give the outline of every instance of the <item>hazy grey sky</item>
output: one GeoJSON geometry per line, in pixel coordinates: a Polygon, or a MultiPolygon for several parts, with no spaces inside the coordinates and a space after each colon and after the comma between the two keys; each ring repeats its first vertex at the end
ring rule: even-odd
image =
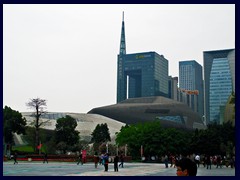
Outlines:
{"type": "Polygon", "coordinates": [[[122,11],[124,13],[127,53],[132,53],[153,51],[163,55],[169,62],[169,75],[178,76],[179,61],[186,60],[195,60],[203,66],[203,51],[235,48],[235,4],[180,5],[165,4],[141,5],[123,5],[100,5],[64,4],[60,5],[4,4],[3,9],[3,107],[6,105],[20,112],[32,111],[26,105],[30,98],[38,97],[47,100],[47,111],[52,112],[68,112],[85,113],[93,108],[116,103],[117,73],[117,56],[119,52],[122,17],[122,11]]]}

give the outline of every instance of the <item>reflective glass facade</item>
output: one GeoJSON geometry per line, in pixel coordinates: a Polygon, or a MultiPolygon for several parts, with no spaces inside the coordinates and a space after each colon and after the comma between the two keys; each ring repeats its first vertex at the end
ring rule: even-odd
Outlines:
{"type": "Polygon", "coordinates": [[[220,106],[225,106],[226,103],[232,91],[232,81],[230,69],[229,65],[228,60],[227,58],[217,58],[213,59],[212,67],[210,75],[210,84],[209,97],[210,117],[210,122],[216,121],[217,123],[220,119],[220,106]]]}
{"type": "Polygon", "coordinates": [[[172,121],[176,123],[180,123],[181,124],[186,122],[184,121],[183,117],[179,116],[157,116],[159,117],[155,117],[161,120],[172,121]]]}
{"type": "Polygon", "coordinates": [[[194,60],[187,60],[185,61],[180,61],[179,64],[179,87],[180,89],[189,90],[198,90],[199,94],[197,96],[195,95],[189,95],[186,100],[188,105],[196,112],[198,112],[201,117],[203,116],[204,111],[203,98],[204,100],[203,89],[203,84],[202,67],[199,63],[194,60]]]}
{"type": "Polygon", "coordinates": [[[228,94],[228,99],[229,95],[228,93],[232,87],[232,92],[235,92],[235,49],[224,49],[226,50],[205,51],[203,52],[204,62],[203,60],[204,74],[204,114],[207,125],[216,119],[217,123],[221,123],[220,120],[220,114],[215,113],[220,110],[217,106],[221,105],[226,106],[226,104],[223,105],[224,101],[226,103],[225,97],[224,96],[228,94]],[[228,83],[229,87],[226,87],[228,83]],[[231,81],[230,85],[229,81],[231,81]],[[216,104],[219,103],[218,105],[216,104]]]}
{"type": "Polygon", "coordinates": [[[132,54],[127,54],[126,51],[125,28],[124,21],[124,13],[123,15],[120,44],[120,49],[118,57],[117,82],[117,103],[129,98],[143,97],[154,96],[161,96],[168,97],[168,60],[165,59],[163,55],[160,55],[155,52],[147,52],[132,54]]]}
{"type": "Polygon", "coordinates": [[[168,60],[163,57],[165,56],[160,55],[155,52],[147,52],[145,53],[138,53],[134,54],[118,55],[118,68],[117,91],[117,102],[120,102],[126,99],[131,98],[142,97],[157,96],[161,96],[168,97],[168,60]],[[128,81],[126,80],[128,76],[128,81]],[[128,93],[128,98],[127,96],[128,93]]]}

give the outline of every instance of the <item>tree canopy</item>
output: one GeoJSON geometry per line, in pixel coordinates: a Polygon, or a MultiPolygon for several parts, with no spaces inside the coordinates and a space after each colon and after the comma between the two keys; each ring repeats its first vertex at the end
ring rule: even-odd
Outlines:
{"type": "Polygon", "coordinates": [[[127,125],[121,128],[120,132],[116,135],[116,142],[119,146],[128,145],[128,150],[133,157],[140,157],[140,149],[142,145],[144,151],[144,155],[150,156],[153,155],[163,156],[165,154],[179,154],[186,155],[194,153],[207,154],[214,155],[218,154],[221,155],[232,154],[235,146],[235,131],[233,126],[229,123],[225,123],[221,125],[215,124],[210,124],[207,129],[203,130],[187,131],[182,129],[168,128],[162,128],[161,124],[158,120],[153,122],[142,123],[131,125],[127,125]]]}
{"type": "Polygon", "coordinates": [[[223,125],[216,124],[218,123],[209,124],[207,129],[205,130],[196,130],[194,135],[192,138],[190,145],[192,149],[193,152],[197,152],[203,154],[215,155],[216,154],[223,155],[232,154],[231,150],[227,150],[230,148],[232,150],[235,145],[235,129],[232,125],[230,121],[226,123],[221,124],[223,125]]]}
{"type": "Polygon", "coordinates": [[[68,148],[68,146],[73,146],[78,143],[79,143],[80,138],[79,133],[80,132],[74,129],[77,127],[77,123],[75,119],[68,115],[65,117],[57,119],[56,130],[55,128],[56,134],[56,142],[57,144],[60,143],[59,145],[60,145],[63,147],[68,148]]]}
{"type": "Polygon", "coordinates": [[[117,135],[116,142],[121,146],[126,144],[128,145],[128,149],[131,153],[132,156],[140,156],[140,147],[143,146],[145,155],[162,155],[170,153],[179,153],[188,152],[188,147],[187,143],[189,142],[189,134],[179,130],[172,128],[163,129],[159,121],[155,121],[153,122],[141,123],[134,125],[130,125],[123,127],[117,135]]]}
{"type": "Polygon", "coordinates": [[[94,130],[91,135],[92,136],[91,141],[91,142],[96,143],[101,143],[109,141],[111,141],[109,130],[108,126],[105,122],[104,124],[98,124],[94,130]]]}
{"type": "Polygon", "coordinates": [[[3,110],[3,126],[4,141],[9,144],[12,144],[13,142],[13,134],[11,133],[24,134],[25,134],[26,124],[26,119],[22,117],[22,114],[17,111],[11,109],[10,107],[6,106],[5,106],[3,110]]]}

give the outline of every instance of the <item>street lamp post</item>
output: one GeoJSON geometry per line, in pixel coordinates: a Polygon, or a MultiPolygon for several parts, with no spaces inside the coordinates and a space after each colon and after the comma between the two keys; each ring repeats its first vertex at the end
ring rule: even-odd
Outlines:
{"type": "Polygon", "coordinates": [[[127,143],[125,146],[125,156],[127,156],[127,143]]]}
{"type": "Polygon", "coordinates": [[[106,151],[108,154],[108,143],[106,143],[106,151]]]}
{"type": "Polygon", "coordinates": [[[117,143],[116,154],[118,157],[118,145],[117,143]]]}

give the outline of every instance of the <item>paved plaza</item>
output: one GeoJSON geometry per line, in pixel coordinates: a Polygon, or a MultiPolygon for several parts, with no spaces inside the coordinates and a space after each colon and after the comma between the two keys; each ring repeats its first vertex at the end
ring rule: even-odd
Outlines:
{"type": "MultiPolygon", "coordinates": [[[[49,162],[48,164],[40,162],[32,162],[20,161],[15,166],[11,160],[7,162],[3,162],[3,176],[176,176],[176,168],[165,168],[165,164],[153,163],[124,163],[124,168],[119,168],[119,172],[114,172],[112,163],[109,164],[109,172],[104,172],[104,166],[101,165],[100,164],[96,170],[93,163],[88,163],[81,165],[76,165],[76,163],[58,162],[49,162]]],[[[230,167],[216,168],[216,166],[212,166],[211,170],[207,169],[202,166],[199,166],[197,176],[235,176],[235,169],[230,167]]]]}

